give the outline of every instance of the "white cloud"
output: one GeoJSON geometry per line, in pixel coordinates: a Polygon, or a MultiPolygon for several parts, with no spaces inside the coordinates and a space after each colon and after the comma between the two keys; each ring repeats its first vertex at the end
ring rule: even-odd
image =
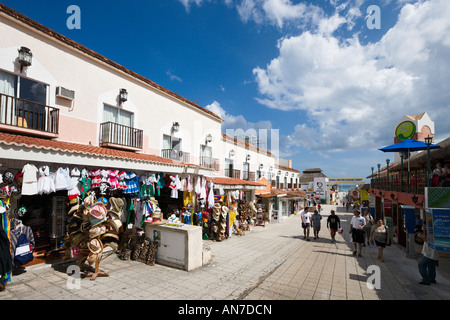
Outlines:
{"type": "Polygon", "coordinates": [[[228,113],[224,109],[219,102],[215,101],[204,108],[212,112],[213,112],[223,119],[224,121],[222,125],[222,131],[224,132],[228,129],[232,129],[236,130],[241,129],[245,132],[249,129],[253,129],[257,130],[262,129],[268,129],[268,130],[272,129],[272,123],[269,121],[250,122],[242,115],[235,116],[228,113]]]}
{"type": "Polygon", "coordinates": [[[174,81],[183,82],[183,81],[179,76],[172,74],[172,73],[169,69],[166,73],[172,81],[174,81]]]}
{"type": "Polygon", "coordinates": [[[236,7],[241,20],[246,23],[250,21],[260,24],[267,22],[280,28],[283,28],[286,23],[292,23],[296,25],[306,25],[306,23],[312,23],[314,26],[323,14],[323,10],[315,5],[307,4],[302,2],[295,4],[290,0],[242,0],[236,7]]]}
{"type": "Polygon", "coordinates": [[[300,147],[310,150],[337,151],[346,149],[371,148],[393,140],[393,126],[405,114],[414,115],[426,111],[436,123],[436,129],[450,134],[450,123],[441,115],[448,113],[450,98],[448,87],[450,80],[450,20],[447,15],[450,10],[450,0],[433,0],[404,5],[399,16],[397,24],[386,33],[379,42],[362,46],[356,36],[346,40],[340,40],[332,36],[332,31],[343,23],[342,17],[336,15],[322,22],[321,32],[305,31],[301,35],[283,38],[278,42],[279,54],[266,67],[255,67],[254,72],[260,95],[257,99],[260,103],[268,107],[281,110],[305,110],[309,119],[299,119],[300,123],[288,137],[287,144],[293,149],[300,147]]]}
{"type": "Polygon", "coordinates": [[[182,3],[186,10],[187,11],[189,12],[191,4],[196,4],[197,6],[201,6],[201,4],[205,1],[210,1],[208,0],[178,0],[182,3]]]}

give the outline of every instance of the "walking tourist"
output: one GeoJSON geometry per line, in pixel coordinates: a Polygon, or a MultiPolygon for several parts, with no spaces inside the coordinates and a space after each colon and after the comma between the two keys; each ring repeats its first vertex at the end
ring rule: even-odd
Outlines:
{"type": "Polygon", "coordinates": [[[364,231],[365,221],[364,217],[360,217],[360,211],[356,209],[353,213],[354,213],[354,215],[351,220],[350,231],[352,235],[353,247],[354,247],[353,256],[355,256],[358,252],[358,257],[362,257],[362,245],[364,242],[364,231]],[[358,245],[358,250],[357,248],[358,245]]]}
{"type": "Polygon", "coordinates": [[[378,251],[378,259],[382,262],[384,262],[383,251],[383,249],[387,246],[385,245],[390,245],[390,239],[388,227],[383,224],[383,220],[382,219],[378,219],[376,225],[374,225],[370,234],[370,241],[372,242],[374,241],[377,247],[378,251]]]}
{"type": "Polygon", "coordinates": [[[300,214],[302,222],[302,226],[304,234],[304,239],[307,239],[305,240],[310,241],[309,237],[310,233],[311,218],[311,214],[308,207],[306,207],[300,214]]]}
{"type": "Polygon", "coordinates": [[[369,245],[370,245],[370,239],[372,227],[374,226],[374,220],[372,216],[367,209],[364,212],[364,216],[366,223],[365,227],[364,228],[364,242],[363,246],[369,245]]]}
{"type": "Polygon", "coordinates": [[[336,215],[334,210],[331,210],[330,215],[327,219],[327,229],[328,227],[330,231],[331,241],[334,242],[335,242],[335,237],[336,233],[340,227],[340,220],[338,216],[336,215]]]}
{"type": "Polygon", "coordinates": [[[419,237],[423,239],[424,241],[422,252],[423,257],[421,259],[418,264],[419,271],[423,279],[418,283],[424,285],[429,285],[432,283],[436,284],[436,268],[439,264],[439,256],[437,251],[429,247],[427,240],[427,236],[423,234],[419,234],[419,237]]]}
{"type": "Polygon", "coordinates": [[[314,210],[314,214],[311,216],[312,228],[313,226],[314,239],[318,239],[319,238],[319,234],[321,227],[321,223],[322,217],[317,210],[314,210]]]}

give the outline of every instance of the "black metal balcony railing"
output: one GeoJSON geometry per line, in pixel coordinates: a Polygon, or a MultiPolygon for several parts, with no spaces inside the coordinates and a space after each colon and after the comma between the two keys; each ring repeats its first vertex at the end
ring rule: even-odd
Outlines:
{"type": "Polygon", "coordinates": [[[182,151],[178,151],[170,149],[164,149],[162,150],[161,151],[161,155],[163,158],[175,160],[180,161],[186,163],[190,163],[190,153],[189,153],[182,151]]]}
{"type": "Polygon", "coordinates": [[[215,171],[219,171],[220,166],[219,164],[219,160],[215,158],[203,156],[201,156],[200,159],[200,165],[207,168],[214,169],[215,171]]]}
{"type": "Polygon", "coordinates": [[[396,173],[389,176],[389,179],[385,176],[379,178],[375,178],[371,180],[371,188],[376,189],[388,191],[400,192],[420,194],[424,194],[426,185],[426,173],[419,171],[410,172],[408,177],[408,173],[404,173],[403,178],[403,182],[400,173],[396,173]]]}
{"type": "Polygon", "coordinates": [[[130,127],[111,122],[101,123],[100,130],[100,145],[103,146],[118,147],[122,147],[134,149],[143,149],[143,130],[137,129],[130,127]]]}
{"type": "Polygon", "coordinates": [[[16,128],[31,129],[51,134],[57,135],[59,130],[59,109],[34,102],[6,95],[0,93],[0,124],[11,126],[16,128]]]}

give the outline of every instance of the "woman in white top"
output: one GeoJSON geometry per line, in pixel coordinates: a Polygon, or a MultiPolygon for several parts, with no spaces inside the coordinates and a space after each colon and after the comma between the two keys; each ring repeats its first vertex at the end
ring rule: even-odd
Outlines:
{"type": "Polygon", "coordinates": [[[377,224],[373,226],[371,233],[370,241],[372,242],[375,241],[375,243],[378,249],[378,257],[381,262],[384,262],[383,251],[383,250],[386,246],[390,244],[390,238],[388,232],[389,232],[387,227],[383,225],[383,221],[384,220],[381,219],[377,220],[377,224]]]}

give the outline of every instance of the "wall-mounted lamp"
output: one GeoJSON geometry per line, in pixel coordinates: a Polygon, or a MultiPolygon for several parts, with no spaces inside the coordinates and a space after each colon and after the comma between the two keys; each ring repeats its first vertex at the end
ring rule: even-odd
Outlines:
{"type": "Polygon", "coordinates": [[[251,160],[251,156],[249,153],[246,158],[246,160],[247,162],[251,160]]]}
{"type": "Polygon", "coordinates": [[[273,170],[273,166],[270,166],[269,171],[272,172],[273,170]]]}
{"type": "Polygon", "coordinates": [[[278,176],[281,176],[281,173],[283,172],[279,171],[278,172],[278,176]]]}
{"type": "Polygon", "coordinates": [[[27,67],[32,65],[32,58],[33,56],[30,49],[25,47],[21,47],[18,51],[19,53],[18,62],[20,63],[21,67],[21,72],[23,71],[23,67],[27,67]]]}
{"type": "Polygon", "coordinates": [[[126,89],[120,89],[119,98],[120,103],[126,102],[128,99],[128,93],[126,89]]]}
{"type": "Polygon", "coordinates": [[[264,166],[263,164],[260,164],[259,169],[261,172],[263,170],[264,166]]]}
{"type": "Polygon", "coordinates": [[[180,128],[180,126],[178,122],[174,122],[172,126],[172,131],[174,132],[178,132],[180,128]]]}
{"type": "Polygon", "coordinates": [[[395,194],[393,193],[391,193],[390,196],[393,201],[395,198],[395,194]]]}
{"type": "Polygon", "coordinates": [[[418,199],[417,195],[413,195],[415,196],[411,196],[413,197],[411,198],[414,204],[417,204],[418,200],[418,199]]]}
{"type": "Polygon", "coordinates": [[[213,138],[211,134],[208,134],[206,137],[206,143],[211,143],[213,139],[213,138]]]}
{"type": "Polygon", "coordinates": [[[233,150],[232,150],[229,152],[229,156],[232,157],[236,156],[235,155],[235,151],[233,150]]]}

